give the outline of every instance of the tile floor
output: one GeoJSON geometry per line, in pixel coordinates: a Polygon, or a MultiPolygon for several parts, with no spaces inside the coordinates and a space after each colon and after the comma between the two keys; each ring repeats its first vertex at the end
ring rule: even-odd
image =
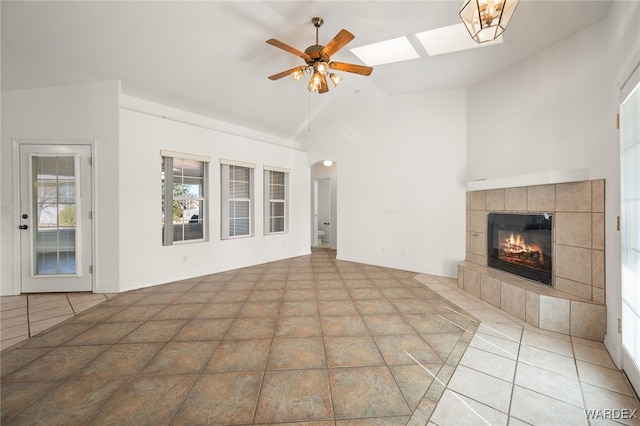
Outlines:
{"type": "MultiPolygon", "coordinates": [[[[639,424],[638,419],[623,419],[632,412],[607,411],[640,408],[622,373],[616,370],[602,344],[537,330],[456,289],[456,280],[335,260],[335,251],[317,248],[311,255],[115,295],[60,295],[1,297],[3,346],[0,360],[1,424],[299,424],[334,425],[589,424],[584,409],[601,416],[619,416],[618,423],[639,424]],[[57,319],[47,323],[48,311],[57,319]]],[[[591,424],[607,424],[607,420],[595,420],[591,424]]]]}
{"type": "Polygon", "coordinates": [[[107,300],[114,295],[83,293],[50,293],[46,294],[36,294],[0,297],[0,350],[6,349],[15,344],[39,333],[107,300]]]}

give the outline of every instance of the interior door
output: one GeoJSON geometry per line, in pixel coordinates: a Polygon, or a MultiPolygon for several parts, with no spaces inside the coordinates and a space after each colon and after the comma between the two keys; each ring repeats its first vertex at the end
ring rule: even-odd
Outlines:
{"type": "Polygon", "coordinates": [[[312,239],[312,243],[313,247],[318,247],[318,229],[319,231],[318,222],[318,180],[314,178],[313,185],[314,183],[313,190],[313,201],[314,199],[313,208],[313,220],[312,239]]]}
{"type": "Polygon", "coordinates": [[[325,235],[321,238],[323,243],[332,243],[331,234],[331,178],[318,179],[318,229],[324,231],[325,235]]]}
{"type": "Polygon", "coordinates": [[[92,231],[90,222],[92,200],[91,145],[41,145],[21,144],[19,149],[20,163],[20,249],[21,293],[92,291],[92,231]]]}

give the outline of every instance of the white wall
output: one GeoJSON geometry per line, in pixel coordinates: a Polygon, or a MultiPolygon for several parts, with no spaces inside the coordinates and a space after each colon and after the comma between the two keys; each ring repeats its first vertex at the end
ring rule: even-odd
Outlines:
{"type": "Polygon", "coordinates": [[[339,181],[337,193],[337,255],[340,259],[453,277],[457,274],[457,264],[464,259],[465,249],[466,95],[464,91],[447,91],[421,94],[386,97],[329,128],[316,132],[309,143],[309,164],[329,158],[337,162],[339,169],[339,181]]]}
{"type": "Polygon", "coordinates": [[[120,142],[120,237],[121,245],[119,250],[121,291],[197,276],[308,254],[311,244],[309,235],[310,175],[306,153],[298,149],[261,141],[256,133],[249,138],[229,131],[214,120],[133,98],[122,96],[120,142]],[[211,156],[209,180],[209,241],[162,247],[160,174],[161,170],[161,149],[211,156]],[[220,241],[220,158],[255,163],[255,237],[220,241]],[[263,236],[263,165],[290,168],[289,234],[263,236]]]}
{"type": "Polygon", "coordinates": [[[111,292],[118,288],[118,235],[111,230],[118,230],[118,112],[119,82],[103,82],[92,84],[6,92],[2,92],[1,193],[2,217],[1,226],[0,295],[19,294],[20,288],[13,285],[18,282],[14,274],[14,266],[20,260],[13,250],[14,236],[17,231],[15,217],[19,213],[12,200],[14,186],[13,139],[23,140],[32,139],[34,143],[52,143],[95,142],[94,163],[97,190],[95,219],[97,244],[94,262],[96,292],[111,292]]]}
{"type": "Polygon", "coordinates": [[[520,175],[547,170],[566,170],[591,168],[594,178],[601,178],[603,170],[599,162],[602,153],[603,51],[602,25],[597,25],[555,45],[469,90],[468,95],[468,181],[520,175]]]}
{"type": "Polygon", "coordinates": [[[95,292],[118,292],[305,254],[310,252],[309,195],[310,174],[306,155],[295,142],[280,139],[166,107],[121,95],[119,81],[88,84],[2,93],[1,200],[2,205],[0,295],[20,294],[19,281],[13,274],[19,258],[14,255],[15,214],[19,214],[13,206],[13,139],[28,140],[38,143],[94,143],[94,151],[96,248],[94,256],[95,292]],[[211,228],[208,243],[161,247],[160,149],[189,152],[211,156],[209,217],[211,228]],[[256,203],[255,237],[230,241],[220,241],[220,212],[219,161],[221,157],[256,163],[255,187],[256,203]],[[262,216],[263,165],[290,168],[290,233],[282,235],[264,236],[262,216]],[[193,125],[121,108],[121,102],[127,106],[181,119],[193,119],[193,125]]]}
{"type": "Polygon", "coordinates": [[[620,89],[631,70],[640,60],[640,2],[613,2],[607,19],[529,58],[516,66],[469,90],[468,95],[468,181],[483,178],[499,178],[552,170],[588,169],[590,179],[606,179],[606,275],[607,331],[605,342],[615,362],[619,364],[620,337],[617,331],[617,320],[620,316],[620,237],[616,227],[616,218],[620,214],[619,133],[615,126],[615,118],[620,102],[620,89]]]}

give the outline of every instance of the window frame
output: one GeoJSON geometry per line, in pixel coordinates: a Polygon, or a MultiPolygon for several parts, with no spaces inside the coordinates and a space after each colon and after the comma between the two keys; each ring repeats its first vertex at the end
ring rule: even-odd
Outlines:
{"type": "Polygon", "coordinates": [[[168,246],[204,242],[208,241],[209,227],[208,220],[209,198],[208,194],[209,182],[209,164],[211,160],[209,156],[200,155],[170,151],[166,150],[161,150],[161,164],[164,164],[162,171],[164,189],[163,194],[162,211],[163,223],[162,246],[168,246]],[[167,211],[173,211],[173,204],[177,199],[194,201],[198,201],[201,206],[198,220],[202,225],[202,238],[184,239],[185,234],[184,231],[182,240],[174,240],[174,232],[173,213],[169,221],[166,220],[167,211]],[[197,161],[202,163],[202,176],[192,176],[192,178],[202,179],[202,189],[199,197],[183,197],[175,198],[173,194],[174,174],[173,166],[175,159],[197,161]]]}
{"type": "Polygon", "coordinates": [[[254,210],[255,198],[254,184],[255,180],[255,173],[254,175],[255,164],[227,159],[220,159],[221,183],[221,240],[229,240],[243,238],[249,238],[254,236],[255,222],[255,214],[254,210]],[[236,235],[231,235],[230,228],[232,218],[230,212],[231,201],[248,202],[248,217],[249,221],[247,234],[236,235]],[[232,167],[244,168],[248,169],[249,175],[249,198],[230,198],[232,194],[230,188],[232,167]]]}
{"type": "Polygon", "coordinates": [[[289,183],[290,169],[265,165],[263,168],[264,182],[264,192],[263,190],[264,210],[263,216],[264,222],[264,236],[271,235],[289,234],[289,183]],[[283,216],[284,222],[282,231],[272,231],[272,225],[271,204],[275,202],[283,204],[283,216]],[[284,199],[271,199],[272,173],[282,173],[284,178],[283,183],[284,190],[283,193],[284,199]]]}

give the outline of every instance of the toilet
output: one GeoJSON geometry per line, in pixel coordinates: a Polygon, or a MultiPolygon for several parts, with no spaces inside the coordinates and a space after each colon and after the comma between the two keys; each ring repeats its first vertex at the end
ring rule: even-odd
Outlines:
{"type": "Polygon", "coordinates": [[[322,237],[325,236],[325,231],[321,230],[319,230],[317,231],[318,241],[318,245],[322,244],[322,237]]]}

